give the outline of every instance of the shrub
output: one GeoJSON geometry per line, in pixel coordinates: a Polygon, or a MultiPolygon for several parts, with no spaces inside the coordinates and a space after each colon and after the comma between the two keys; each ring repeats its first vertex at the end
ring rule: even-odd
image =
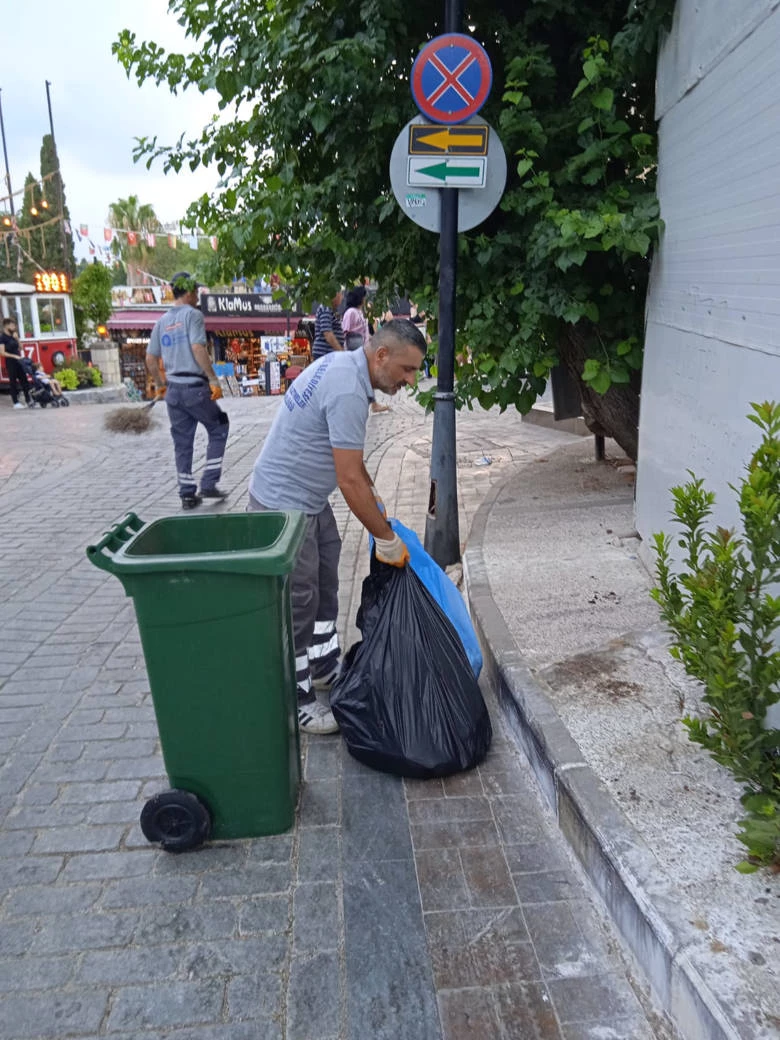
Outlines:
{"type": "Polygon", "coordinates": [[[95,366],[89,365],[80,358],[76,357],[71,357],[66,360],[61,368],[57,370],[56,375],[59,379],[61,374],[67,372],[72,372],[76,377],[76,386],[72,387],[69,386],[68,389],[84,388],[103,385],[102,374],[99,368],[95,366]]]}
{"type": "Polygon", "coordinates": [[[63,367],[55,371],[54,375],[60,383],[63,390],[76,390],[80,384],[76,372],[72,369],[63,367]]]}
{"type": "Polygon", "coordinates": [[[745,786],[741,801],[746,813],[737,836],[748,849],[748,858],[736,867],[746,873],[765,865],[780,871],[780,730],[766,728],[767,709],[780,700],[780,651],[776,642],[780,621],[780,595],[776,595],[780,573],[780,404],[753,404],[749,418],[762,432],[762,440],[750,461],[740,486],[731,488],[737,494],[743,534],[719,527],[707,532],[704,525],[712,512],[715,497],[690,470],[691,481],[672,489],[674,522],[684,531],[677,543],[685,555],[676,573],[670,551],[672,539],[662,533],[654,535],[658,585],[652,593],[673,636],[671,652],[704,687],[703,701],[709,709],[705,717],[683,718],[691,740],[702,745],[745,786]]]}

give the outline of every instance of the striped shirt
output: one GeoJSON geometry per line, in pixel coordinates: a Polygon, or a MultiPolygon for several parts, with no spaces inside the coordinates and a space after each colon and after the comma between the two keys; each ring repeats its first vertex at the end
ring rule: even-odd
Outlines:
{"type": "Polygon", "coordinates": [[[323,356],[333,351],[332,347],[325,338],[325,332],[333,331],[342,349],[344,345],[344,333],[342,329],[340,316],[322,303],[315,312],[315,332],[312,347],[312,359],[323,356]]]}

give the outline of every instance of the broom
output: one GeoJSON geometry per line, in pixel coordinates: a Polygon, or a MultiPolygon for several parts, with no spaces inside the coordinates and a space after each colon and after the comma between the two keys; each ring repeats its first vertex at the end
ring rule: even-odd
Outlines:
{"type": "Polygon", "coordinates": [[[139,406],[129,406],[115,409],[104,416],[104,427],[113,432],[140,434],[147,431],[151,426],[153,422],[150,411],[163,397],[155,397],[150,403],[139,406]]]}

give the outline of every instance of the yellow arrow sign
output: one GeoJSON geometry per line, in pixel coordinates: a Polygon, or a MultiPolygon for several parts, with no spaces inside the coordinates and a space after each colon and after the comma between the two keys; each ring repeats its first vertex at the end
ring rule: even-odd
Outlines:
{"type": "Polygon", "coordinates": [[[487,155],[489,126],[480,124],[472,124],[455,127],[445,127],[416,124],[409,126],[409,155],[434,155],[438,154],[463,155],[487,155]]]}

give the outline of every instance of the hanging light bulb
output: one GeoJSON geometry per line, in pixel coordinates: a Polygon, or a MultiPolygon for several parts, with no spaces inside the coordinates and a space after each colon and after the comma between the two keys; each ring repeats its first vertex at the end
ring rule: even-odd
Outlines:
{"type": "Polygon", "coordinates": [[[43,209],[48,209],[49,205],[48,201],[44,197],[41,202],[41,205],[43,209]]]}
{"type": "Polygon", "coordinates": [[[37,216],[39,212],[36,206],[34,204],[31,208],[30,212],[32,216],[37,216]]]}

